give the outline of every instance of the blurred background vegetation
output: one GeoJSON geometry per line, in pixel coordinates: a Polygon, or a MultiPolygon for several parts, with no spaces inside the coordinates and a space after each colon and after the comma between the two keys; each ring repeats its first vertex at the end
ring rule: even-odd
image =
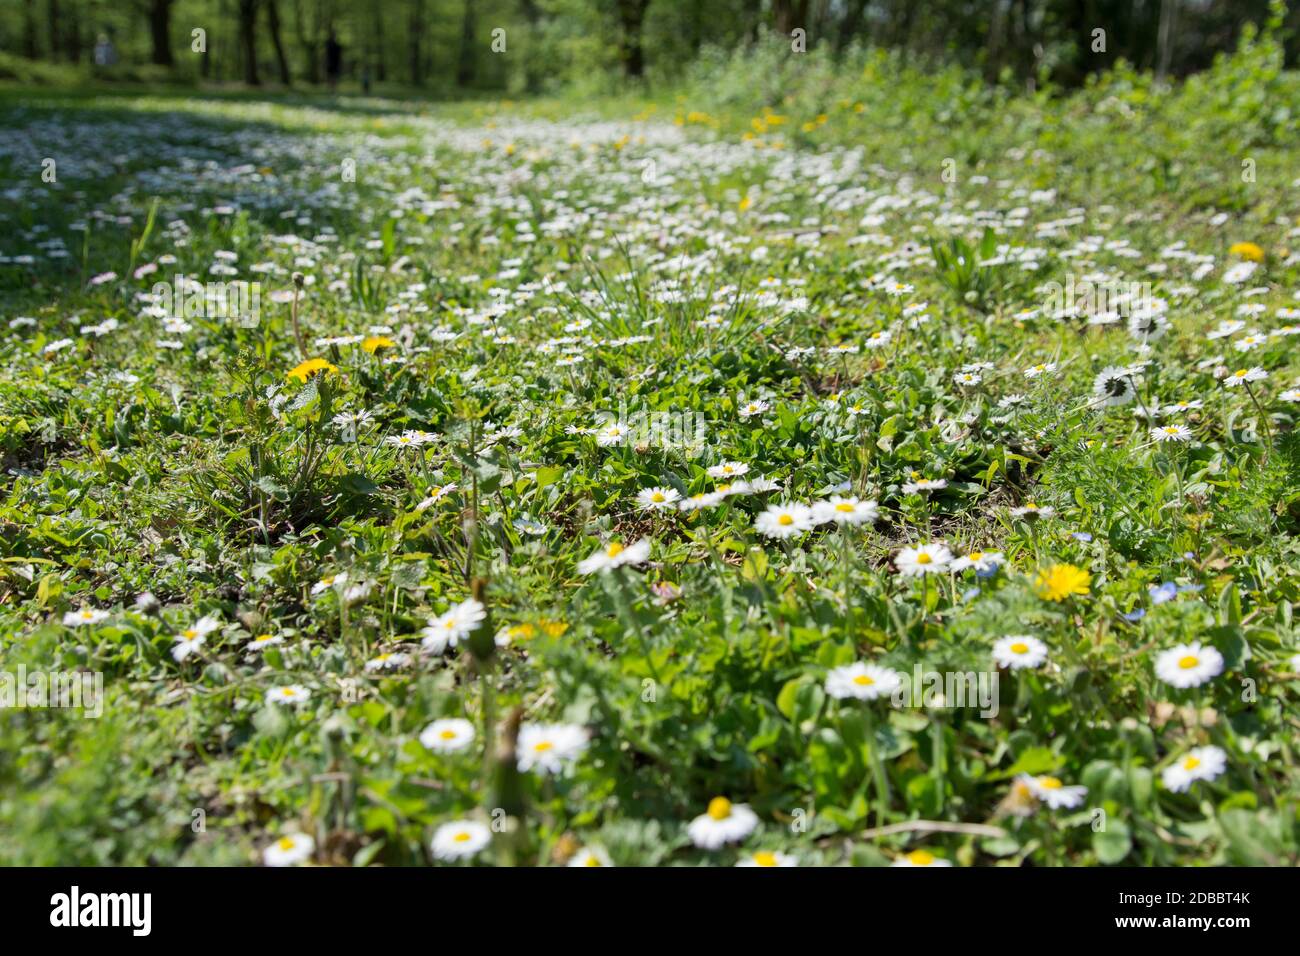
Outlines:
{"type": "Polygon", "coordinates": [[[1209,68],[1218,54],[1236,49],[1249,23],[1261,26],[1273,16],[1279,47],[1289,67],[1300,57],[1300,4],[1290,11],[1269,0],[0,0],[0,78],[31,84],[171,83],[312,89],[336,79],[343,92],[403,92],[436,98],[540,94],[662,91],[717,72],[720,62],[752,58],[778,42],[786,53],[796,43],[833,66],[861,71],[864,56],[886,50],[916,68],[955,66],[987,83],[1029,90],[1079,88],[1094,74],[1121,66],[1163,77],[1182,77],[1209,68]]]}

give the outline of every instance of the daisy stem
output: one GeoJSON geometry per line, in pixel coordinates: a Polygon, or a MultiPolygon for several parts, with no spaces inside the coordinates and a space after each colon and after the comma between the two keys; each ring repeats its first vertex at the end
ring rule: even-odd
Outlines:
{"type": "Polygon", "coordinates": [[[850,641],[854,641],[854,614],[851,587],[851,574],[854,552],[847,522],[840,525],[840,531],[842,542],[842,581],[844,592],[846,623],[846,633],[850,641]]]}
{"type": "Polygon", "coordinates": [[[1268,416],[1262,407],[1249,382],[1247,381],[1242,384],[1259,414],[1261,423],[1264,429],[1268,446],[1265,452],[1261,463],[1266,463],[1268,458],[1268,453],[1272,450],[1273,444],[1271,429],[1268,416]]]}
{"type": "Polygon", "coordinates": [[[648,640],[636,616],[632,603],[632,597],[628,589],[626,579],[620,569],[613,569],[612,573],[617,583],[617,590],[619,610],[630,625],[636,635],[650,673],[656,684],[662,684],[662,680],[659,675],[652,656],[648,640]]]}
{"type": "Polygon", "coordinates": [[[495,697],[490,662],[473,658],[472,665],[477,675],[480,693],[481,715],[483,727],[482,733],[484,744],[483,768],[484,792],[491,795],[493,787],[496,753],[495,726],[495,697]]]}
{"type": "Polygon", "coordinates": [[[932,773],[935,783],[939,810],[943,808],[946,783],[945,776],[945,760],[944,731],[941,716],[937,714],[932,718],[931,730],[932,738],[932,773]]]}
{"type": "Polygon", "coordinates": [[[868,746],[877,804],[877,813],[876,826],[884,826],[890,800],[890,792],[888,780],[883,763],[880,757],[874,715],[868,706],[864,709],[865,721],[865,734],[868,746]]]}

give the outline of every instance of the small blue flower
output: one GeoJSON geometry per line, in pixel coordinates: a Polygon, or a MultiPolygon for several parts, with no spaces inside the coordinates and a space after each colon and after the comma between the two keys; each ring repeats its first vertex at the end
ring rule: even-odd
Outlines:
{"type": "Polygon", "coordinates": [[[1152,604],[1157,606],[1174,599],[1179,592],[1178,586],[1172,582],[1166,582],[1148,588],[1152,604]]]}
{"type": "Polygon", "coordinates": [[[1077,531],[1071,533],[1070,536],[1077,541],[1086,543],[1093,541],[1093,535],[1087,532],[1077,531]]]}
{"type": "MultiPolygon", "coordinates": [[[[962,597],[963,602],[970,602],[977,598],[981,592],[979,588],[970,588],[963,592],[962,597]]],[[[981,574],[978,576],[986,576],[981,574]]]]}
{"type": "Polygon", "coordinates": [[[1122,615],[1123,619],[1131,623],[1135,623],[1143,619],[1146,615],[1146,609],[1139,608],[1122,615]]]}
{"type": "Polygon", "coordinates": [[[1185,585],[1179,585],[1177,589],[1179,593],[1198,593],[1204,590],[1204,586],[1197,584],[1189,584],[1185,585]]]}

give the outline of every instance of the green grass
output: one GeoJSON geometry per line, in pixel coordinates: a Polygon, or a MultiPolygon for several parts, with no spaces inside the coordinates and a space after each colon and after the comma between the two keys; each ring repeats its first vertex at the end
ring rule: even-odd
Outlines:
{"type": "Polygon", "coordinates": [[[1126,71],[1069,98],[1011,96],[876,56],[786,63],[774,53],[698,69],[677,96],[596,101],[459,102],[166,92],[0,96],[6,200],[0,226],[0,671],[98,672],[106,688],[101,717],[51,707],[0,712],[0,860],[7,863],[254,863],[284,833],[311,834],[316,863],[429,864],[436,828],[462,818],[500,825],[476,862],[556,865],[593,846],[621,865],[727,864],[765,849],[811,864],[882,865],[918,849],[960,865],[1293,864],[1297,861],[1296,677],[1300,447],[1294,433],[1298,364],[1284,309],[1300,309],[1294,90],[1266,36],[1188,87],[1168,90],[1126,71]],[[1013,634],[1046,644],[1043,666],[999,673],[997,711],[832,698],[827,674],[859,660],[898,671],[993,672],[992,645],[1013,634]],[[1049,315],[1043,285],[1093,275],[1148,283],[1169,328],[1149,341],[1125,327],[1049,315]],[[260,280],[257,323],[196,315],[169,329],[140,296],[178,273],[205,281],[260,280]],[[879,502],[879,521],[769,540],[754,525],[767,506],[843,493],[879,502]],[[518,723],[580,726],[590,740],[559,775],[518,768],[510,753],[518,723]],[[637,492],[660,485],[688,498],[719,487],[707,470],[730,460],[781,487],[730,496],[696,512],[638,510],[637,492]],[[997,572],[901,577],[900,550],[934,542],[1004,554],[997,572]],[[760,823],[736,848],[695,848],[686,829],[720,795],[752,807],[760,823]],[[480,584],[489,618],[446,653],[422,652],[421,630],[480,584]],[[1215,648],[1223,669],[1183,690],[1156,677],[1157,656],[1192,641],[1215,648]],[[674,430],[602,446],[589,431],[618,410],[667,413],[674,430]],[[1099,408],[1092,387],[1102,368],[1146,362],[1130,404],[1099,408]],[[651,541],[650,561],[584,577],[577,564],[611,542],[651,541]],[[1213,745],[1226,757],[1223,771],[1177,792],[1165,778],[1192,748],[1213,745]],[[466,718],[478,732],[464,751],[435,753],[418,738],[438,718],[466,718]],[[1022,774],[1088,788],[1075,807],[1054,808],[1021,792],[1022,774]],[[1037,575],[1062,564],[1087,572],[1084,593],[1049,601],[1037,575]],[[1141,411],[1198,401],[1155,420],[1188,426],[1190,442],[1155,443],[1141,411]],[[176,660],[177,635],[207,615],[220,624],[192,654],[176,660]],[[1266,256],[1245,283],[1223,282],[1249,240],[1266,256]],[[1266,370],[1248,389],[1224,385],[1218,367],[1266,370]],[[65,626],[64,614],[86,606],[109,613],[92,626],[65,626]],[[334,367],[301,382],[287,375],[307,357],[334,367]],[[370,415],[354,436],[331,419],[361,409],[370,415]],[[386,442],[410,430],[434,436],[414,450],[386,442]],[[918,476],[948,481],[932,494],[905,489],[918,476]],[[389,671],[365,666],[394,651],[410,659],[389,671]],[[308,692],[299,705],[271,701],[287,685],[308,692]],[[1247,326],[1224,339],[1206,334],[1239,317],[1247,326]],[[1261,344],[1239,354],[1234,344],[1258,327],[1261,344]]]}

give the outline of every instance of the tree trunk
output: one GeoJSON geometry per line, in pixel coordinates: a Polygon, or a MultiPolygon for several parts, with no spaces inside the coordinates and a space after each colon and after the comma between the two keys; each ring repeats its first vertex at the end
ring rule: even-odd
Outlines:
{"type": "Polygon", "coordinates": [[[625,77],[634,79],[642,77],[644,73],[644,57],[642,41],[642,33],[645,15],[650,0],[618,0],[618,12],[622,31],[621,36],[620,55],[625,77]]]}
{"type": "Polygon", "coordinates": [[[373,25],[375,44],[375,73],[377,81],[385,83],[387,76],[383,22],[381,5],[377,3],[372,6],[373,16],[373,25]]]}
{"type": "Polygon", "coordinates": [[[38,59],[37,31],[35,9],[35,0],[25,0],[24,11],[23,43],[24,55],[29,59],[38,59]]]}
{"type": "Polygon", "coordinates": [[[1162,0],[1161,4],[1158,29],[1156,77],[1161,80],[1166,76],[1171,62],[1175,20],[1177,16],[1178,0],[1162,0]]]}
{"type": "Polygon", "coordinates": [[[409,72],[412,85],[418,87],[422,86],[423,82],[421,41],[424,29],[424,0],[413,0],[410,14],[408,44],[409,72]]]}
{"type": "Polygon", "coordinates": [[[462,31],[457,78],[458,85],[463,87],[470,86],[474,83],[476,72],[475,30],[474,9],[474,0],[466,0],[462,24],[462,31]]]}
{"type": "Polygon", "coordinates": [[[276,0],[264,0],[267,13],[268,26],[273,47],[276,57],[281,83],[286,86],[291,85],[292,80],[289,64],[285,52],[281,34],[280,21],[276,0]]]}
{"type": "Polygon", "coordinates": [[[529,28],[529,47],[523,59],[526,91],[531,94],[539,93],[542,85],[542,76],[536,56],[528,55],[529,50],[536,49],[534,38],[538,32],[542,14],[536,0],[521,0],[522,11],[529,28]]]}
{"type": "Polygon", "coordinates": [[[75,1],[70,4],[66,19],[66,28],[61,32],[67,58],[72,64],[79,64],[81,60],[81,31],[80,24],[82,12],[75,1]]]}
{"type": "Polygon", "coordinates": [[[60,17],[58,0],[49,0],[47,9],[50,47],[50,60],[55,61],[59,60],[60,48],[60,33],[59,29],[60,17]]]}
{"type": "Polygon", "coordinates": [[[151,60],[155,65],[170,67],[175,65],[170,40],[170,21],[172,0],[151,0],[149,11],[149,20],[152,49],[151,60]]]}
{"type": "Polygon", "coordinates": [[[849,0],[847,11],[840,29],[837,47],[842,50],[848,47],[856,38],[862,27],[868,0],[849,0]]]}
{"type": "Polygon", "coordinates": [[[308,34],[307,19],[303,7],[303,0],[295,0],[294,9],[295,33],[307,63],[307,81],[314,85],[321,83],[321,51],[322,47],[321,32],[323,17],[319,2],[316,6],[316,16],[314,22],[314,33],[308,34]]]}
{"type": "Polygon", "coordinates": [[[244,81],[249,85],[255,86],[260,85],[258,69],[256,45],[256,24],[257,0],[239,0],[239,45],[243,60],[244,81]]]}

